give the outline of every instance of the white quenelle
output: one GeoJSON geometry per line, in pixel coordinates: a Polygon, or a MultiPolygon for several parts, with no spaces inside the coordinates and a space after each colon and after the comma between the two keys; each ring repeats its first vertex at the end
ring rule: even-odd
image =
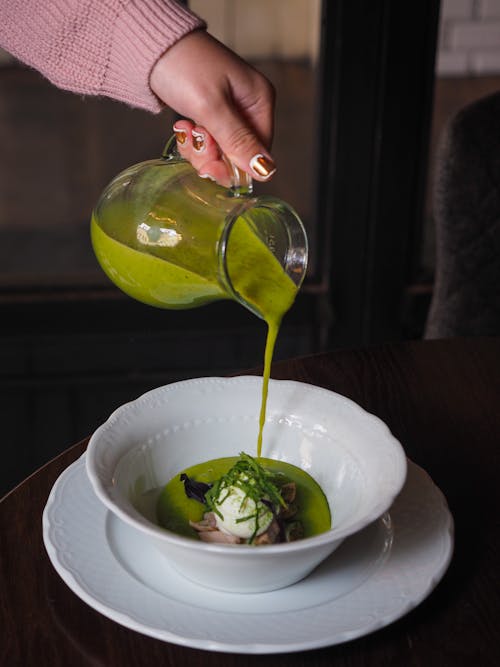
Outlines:
{"type": "MultiPolygon", "coordinates": [[[[260,535],[268,529],[273,519],[273,515],[270,509],[261,501],[256,502],[246,494],[243,488],[233,485],[223,488],[215,504],[221,515],[216,515],[216,525],[223,532],[245,539],[260,535]],[[258,515],[256,525],[256,515],[258,511],[258,515]]],[[[247,477],[242,481],[248,481],[247,477]]]]}

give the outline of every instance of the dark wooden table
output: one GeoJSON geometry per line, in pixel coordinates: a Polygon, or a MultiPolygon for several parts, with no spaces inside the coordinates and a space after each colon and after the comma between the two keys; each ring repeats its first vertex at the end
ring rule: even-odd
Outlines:
{"type": "Polygon", "coordinates": [[[95,612],[68,589],[50,564],[42,542],[41,516],[48,495],[59,474],[85,450],[86,441],[77,444],[39,470],[9,494],[0,502],[0,665],[7,667],[21,666],[76,667],[80,665],[128,666],[143,665],[242,667],[256,665],[273,667],[313,665],[317,667],[398,666],[492,666],[500,664],[500,593],[498,583],[499,546],[500,358],[500,338],[407,343],[335,352],[275,363],[273,376],[309,382],[343,393],[383,419],[402,443],[410,459],[425,468],[446,496],[455,521],[456,535],[455,555],[446,575],[428,599],[399,621],[370,635],[342,645],[300,653],[261,656],[212,653],[168,644],[131,631],[95,612]]]}

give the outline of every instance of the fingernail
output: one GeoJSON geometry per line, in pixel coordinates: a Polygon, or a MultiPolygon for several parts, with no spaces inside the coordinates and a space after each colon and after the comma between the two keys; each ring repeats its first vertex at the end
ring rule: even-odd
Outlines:
{"type": "Polygon", "coordinates": [[[176,137],[177,142],[181,145],[185,144],[187,140],[187,134],[183,129],[177,128],[174,125],[173,129],[176,137]]]}
{"type": "Polygon", "coordinates": [[[252,170],[256,175],[266,179],[273,175],[276,171],[276,167],[274,163],[271,159],[267,157],[262,154],[257,154],[250,159],[249,165],[252,170]]]}
{"type": "Polygon", "coordinates": [[[193,147],[195,151],[200,152],[205,148],[205,138],[203,134],[199,132],[192,130],[192,139],[193,147]]]}
{"type": "Polygon", "coordinates": [[[199,177],[204,179],[208,179],[215,182],[216,180],[212,175],[205,173],[201,174],[199,174],[199,177]]]}

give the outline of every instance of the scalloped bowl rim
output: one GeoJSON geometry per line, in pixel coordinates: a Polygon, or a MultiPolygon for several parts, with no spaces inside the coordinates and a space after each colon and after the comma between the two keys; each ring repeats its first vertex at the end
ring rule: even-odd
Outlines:
{"type": "Polygon", "coordinates": [[[360,419],[371,421],[371,425],[383,436],[394,457],[396,471],[378,502],[371,511],[356,521],[342,528],[333,527],[324,533],[289,543],[268,545],[262,550],[250,545],[226,545],[207,543],[180,536],[150,522],[131,506],[126,510],[119,506],[113,494],[115,487],[113,480],[114,470],[104,476],[99,473],[98,468],[101,440],[104,434],[115,427],[130,411],[150,403],[154,399],[163,398],[173,391],[212,382],[227,384],[255,384],[255,390],[260,391],[262,378],[258,376],[238,376],[233,378],[217,377],[205,377],[179,381],[153,389],[122,405],[112,412],[108,418],[91,436],[86,453],[86,471],[92,487],[97,496],[106,507],[121,519],[152,538],[203,553],[230,554],[232,558],[242,557],[250,552],[255,556],[263,558],[270,553],[276,554],[282,551],[289,553],[301,551],[334,542],[338,542],[360,530],[382,516],[389,508],[403,487],[406,478],[407,466],[406,456],[400,442],[394,437],[385,423],[380,419],[343,395],[311,384],[290,380],[270,380],[270,395],[272,386],[290,387],[328,397],[342,403],[357,414],[360,419]]]}

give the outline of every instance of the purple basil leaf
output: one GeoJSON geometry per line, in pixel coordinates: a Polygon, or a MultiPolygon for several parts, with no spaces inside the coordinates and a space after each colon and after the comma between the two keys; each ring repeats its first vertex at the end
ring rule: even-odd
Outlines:
{"type": "Polygon", "coordinates": [[[180,476],[180,480],[184,483],[184,487],[187,497],[195,500],[205,505],[205,495],[212,485],[190,479],[184,472],[180,476]]]}

